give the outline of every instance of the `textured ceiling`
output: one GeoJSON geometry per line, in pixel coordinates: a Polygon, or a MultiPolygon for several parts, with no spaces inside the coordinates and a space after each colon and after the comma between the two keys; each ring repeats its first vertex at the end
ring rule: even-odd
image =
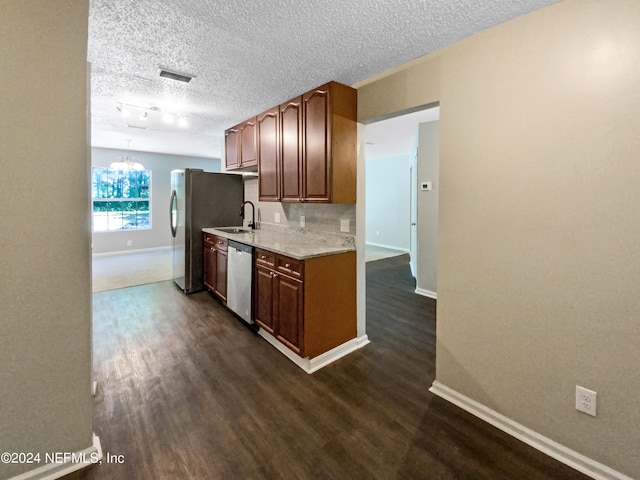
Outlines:
{"type": "Polygon", "coordinates": [[[477,32],[556,1],[550,0],[280,0],[90,0],[88,60],[92,63],[91,94],[92,124],[92,146],[126,148],[126,139],[131,139],[131,149],[136,150],[213,157],[219,157],[225,129],[249,117],[329,80],[352,84],[477,32]],[[137,118],[144,110],[133,108],[130,118],[124,120],[116,109],[116,103],[155,108],[187,116],[188,127],[164,124],[156,110],[147,110],[147,120],[137,118]],[[160,67],[196,75],[188,85],[159,77],[160,67]],[[126,127],[126,123],[148,129],[126,127]]]}

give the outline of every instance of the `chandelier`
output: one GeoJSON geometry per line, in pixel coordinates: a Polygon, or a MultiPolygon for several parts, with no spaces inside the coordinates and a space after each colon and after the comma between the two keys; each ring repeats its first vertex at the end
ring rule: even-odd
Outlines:
{"type": "Polygon", "coordinates": [[[115,170],[124,171],[141,171],[145,169],[144,166],[133,157],[129,156],[129,148],[131,139],[126,139],[127,143],[127,154],[123,157],[119,157],[118,161],[111,163],[110,168],[115,170]]]}

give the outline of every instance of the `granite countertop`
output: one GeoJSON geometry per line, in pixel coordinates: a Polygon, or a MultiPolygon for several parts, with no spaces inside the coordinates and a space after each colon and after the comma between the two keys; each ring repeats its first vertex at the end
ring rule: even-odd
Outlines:
{"type": "Polygon", "coordinates": [[[220,229],[226,227],[210,228],[203,228],[201,231],[253,246],[288,256],[299,260],[347,252],[356,250],[354,236],[328,233],[312,232],[304,229],[264,225],[260,229],[254,230],[244,228],[241,233],[231,233],[220,229]]]}

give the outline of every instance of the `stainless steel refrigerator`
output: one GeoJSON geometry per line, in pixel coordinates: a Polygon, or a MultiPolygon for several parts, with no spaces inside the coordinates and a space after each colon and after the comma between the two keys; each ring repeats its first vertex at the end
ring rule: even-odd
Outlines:
{"type": "Polygon", "coordinates": [[[203,275],[203,242],[202,228],[221,226],[235,226],[243,224],[240,214],[244,196],[243,176],[236,174],[214,173],[196,169],[185,169],[171,171],[171,190],[170,209],[172,245],[173,280],[187,295],[204,290],[203,275]]]}

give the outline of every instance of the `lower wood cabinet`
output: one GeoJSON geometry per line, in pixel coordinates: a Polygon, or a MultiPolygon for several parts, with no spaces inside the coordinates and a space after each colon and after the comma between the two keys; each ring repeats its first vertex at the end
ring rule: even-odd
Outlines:
{"type": "Polygon", "coordinates": [[[204,233],[203,240],[204,249],[203,253],[204,265],[204,284],[210,291],[214,291],[216,283],[216,273],[217,269],[216,262],[215,237],[213,235],[204,233]]]}
{"type": "Polygon", "coordinates": [[[227,300],[227,277],[228,255],[226,248],[226,239],[225,242],[225,250],[218,248],[216,250],[216,280],[214,292],[225,304],[227,300]]]}
{"type": "Polygon", "coordinates": [[[274,277],[275,281],[276,295],[274,309],[276,314],[275,317],[278,321],[277,326],[276,338],[287,346],[292,350],[302,356],[305,350],[303,338],[304,328],[303,299],[304,300],[303,282],[287,276],[281,273],[276,273],[274,277]]]}
{"type": "Polygon", "coordinates": [[[254,280],[255,278],[254,289],[254,319],[257,324],[271,334],[275,336],[275,322],[274,301],[276,293],[275,290],[275,280],[274,276],[275,272],[271,269],[261,265],[256,260],[254,280]]]}
{"type": "Polygon", "coordinates": [[[256,248],[255,263],[254,308],[256,323],[293,351],[302,357],[314,357],[356,337],[356,275],[355,252],[350,252],[313,258],[302,261],[256,248]]]}
{"type": "Polygon", "coordinates": [[[223,301],[226,303],[227,297],[227,268],[228,242],[226,238],[216,236],[208,233],[204,233],[204,282],[205,286],[223,301]]]}

